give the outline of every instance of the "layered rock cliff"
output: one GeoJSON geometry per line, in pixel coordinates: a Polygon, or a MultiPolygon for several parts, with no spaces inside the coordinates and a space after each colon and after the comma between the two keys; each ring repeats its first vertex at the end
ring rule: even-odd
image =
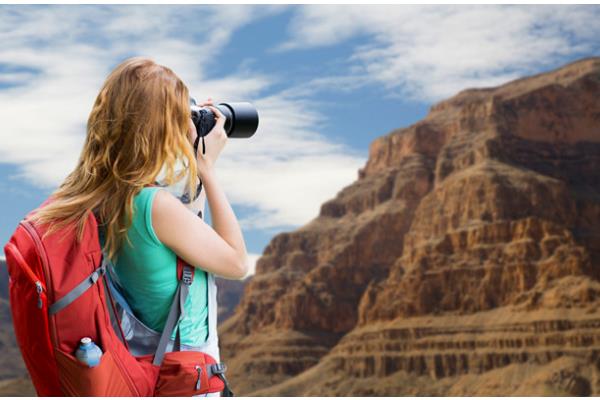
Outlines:
{"type": "Polygon", "coordinates": [[[252,277],[249,277],[243,280],[230,280],[216,277],[217,293],[218,315],[218,323],[221,323],[232,315],[235,308],[239,302],[244,288],[247,283],[251,281],[252,277]]]}
{"type": "Polygon", "coordinates": [[[495,88],[469,89],[433,106],[424,120],[375,140],[370,146],[368,163],[359,170],[358,179],[321,206],[320,214],[300,229],[274,236],[257,263],[257,270],[233,316],[221,328],[222,356],[229,365],[234,389],[240,394],[308,395],[581,394],[600,394],[599,367],[600,331],[600,57],[575,62],[557,70],[513,81],[495,88]]]}

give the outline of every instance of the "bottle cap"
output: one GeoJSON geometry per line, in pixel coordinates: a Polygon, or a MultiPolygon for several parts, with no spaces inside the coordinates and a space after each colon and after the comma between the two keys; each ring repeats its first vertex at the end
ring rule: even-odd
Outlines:
{"type": "Polygon", "coordinates": [[[91,338],[89,337],[84,337],[79,341],[83,344],[88,344],[92,342],[91,338]]]}

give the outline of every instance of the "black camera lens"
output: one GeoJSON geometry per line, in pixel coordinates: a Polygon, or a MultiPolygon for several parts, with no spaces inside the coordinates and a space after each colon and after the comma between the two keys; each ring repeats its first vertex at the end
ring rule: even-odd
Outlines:
{"type": "MultiPolygon", "coordinates": [[[[224,128],[228,136],[232,138],[248,138],[254,135],[258,127],[259,119],[257,110],[250,102],[230,102],[228,103],[221,103],[215,106],[226,118],[224,128]]],[[[198,107],[194,99],[190,98],[191,116],[199,137],[207,135],[214,126],[216,122],[215,116],[211,109],[207,107],[198,107]]]]}

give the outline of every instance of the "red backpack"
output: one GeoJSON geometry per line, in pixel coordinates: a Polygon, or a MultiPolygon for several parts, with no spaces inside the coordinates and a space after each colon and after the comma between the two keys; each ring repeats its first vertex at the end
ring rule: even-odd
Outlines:
{"type": "MultiPolygon", "coordinates": [[[[115,307],[105,275],[107,262],[100,246],[97,220],[93,213],[89,213],[83,234],[83,240],[78,244],[74,225],[61,229],[41,240],[48,226],[34,226],[28,219],[36,209],[21,221],[4,249],[9,275],[9,295],[15,334],[25,363],[38,395],[45,396],[189,396],[223,391],[224,396],[232,396],[224,374],[226,368],[207,353],[196,351],[165,351],[166,344],[182,311],[176,305],[184,304],[194,268],[186,265],[178,258],[179,285],[156,352],[139,356],[131,355],[120,325],[117,333],[110,319],[115,316],[115,307]],[[82,337],[90,337],[103,352],[98,366],[89,367],[74,356],[82,337]]],[[[52,199],[47,199],[40,207],[49,203],[52,199]]]]}

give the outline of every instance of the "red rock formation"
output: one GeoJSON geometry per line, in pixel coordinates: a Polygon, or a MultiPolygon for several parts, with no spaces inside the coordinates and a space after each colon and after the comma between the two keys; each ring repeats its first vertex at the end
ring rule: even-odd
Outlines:
{"type": "Polygon", "coordinates": [[[295,232],[278,234],[268,245],[234,315],[220,328],[223,357],[232,365],[232,382],[240,394],[390,394],[600,394],[600,383],[596,382],[600,335],[599,286],[600,261],[600,57],[580,61],[551,72],[521,79],[493,88],[467,90],[433,106],[425,120],[377,139],[370,146],[368,163],[359,170],[359,179],[322,205],[319,216],[295,232]],[[507,371],[518,371],[522,379],[508,385],[473,384],[485,376],[486,382],[501,382],[507,371]],[[266,374],[275,386],[256,392],[266,374]]]}
{"type": "Polygon", "coordinates": [[[243,280],[230,280],[217,277],[216,280],[216,284],[218,288],[217,293],[218,315],[218,324],[223,322],[232,315],[235,308],[239,302],[245,286],[251,279],[251,276],[243,280]]]}

